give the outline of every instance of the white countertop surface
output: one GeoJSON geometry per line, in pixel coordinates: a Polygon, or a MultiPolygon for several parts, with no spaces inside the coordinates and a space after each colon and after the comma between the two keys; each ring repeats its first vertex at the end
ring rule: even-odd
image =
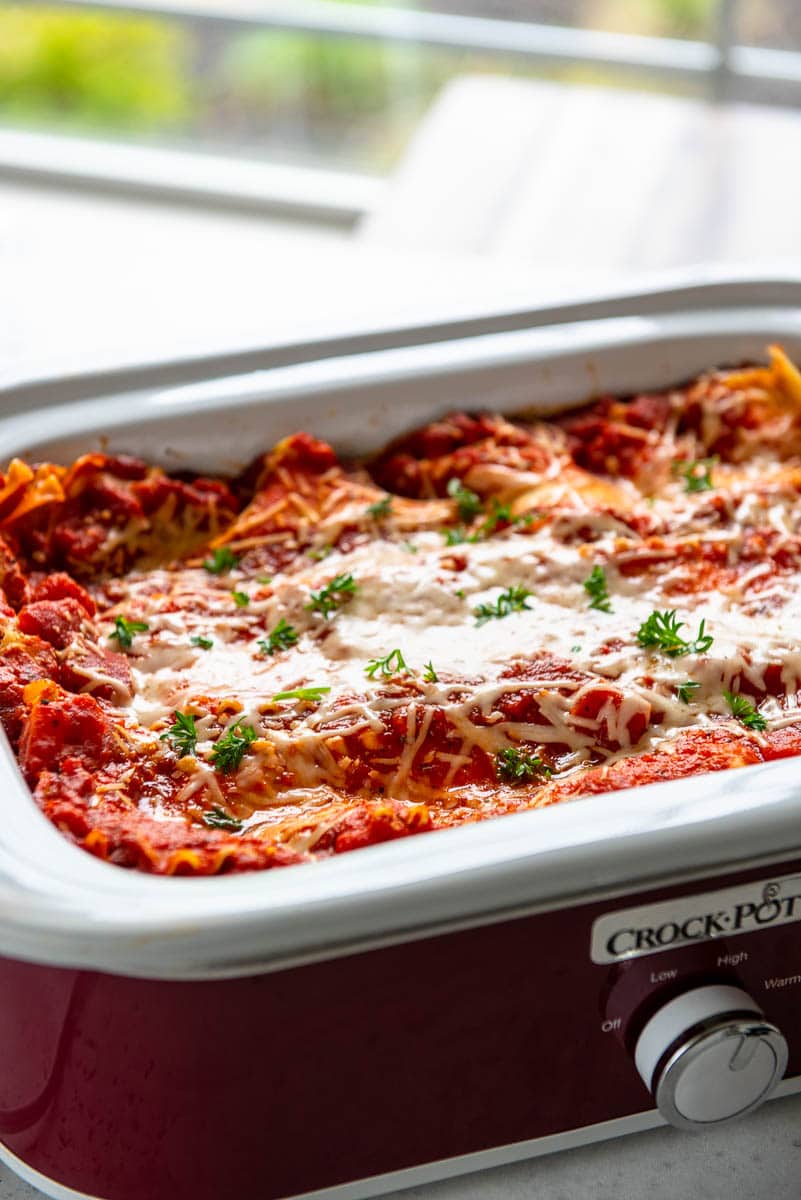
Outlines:
{"type": "MultiPolygon", "coordinates": [[[[686,1134],[665,1128],[525,1161],[510,1166],[393,1193],[386,1200],[799,1200],[801,1196],[801,1096],[774,1100],[743,1121],[702,1134],[686,1134]]],[[[8,1169],[0,1164],[0,1200],[39,1200],[41,1192],[16,1179],[8,1169]]],[[[261,1200],[255,1194],[238,1200],[261,1200]]]]}

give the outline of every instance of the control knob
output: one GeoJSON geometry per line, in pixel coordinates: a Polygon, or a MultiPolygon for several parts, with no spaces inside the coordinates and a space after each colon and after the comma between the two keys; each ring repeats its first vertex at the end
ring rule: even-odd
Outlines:
{"type": "Polygon", "coordinates": [[[728,1121],[750,1112],[766,1099],[785,1073],[788,1054],[787,1043],[778,1028],[768,1021],[754,1000],[738,987],[719,984],[696,987],[670,1000],[647,1021],[636,1042],[635,1062],[641,1077],[654,1096],[658,1108],[668,1122],[682,1129],[698,1129],[728,1121]]]}

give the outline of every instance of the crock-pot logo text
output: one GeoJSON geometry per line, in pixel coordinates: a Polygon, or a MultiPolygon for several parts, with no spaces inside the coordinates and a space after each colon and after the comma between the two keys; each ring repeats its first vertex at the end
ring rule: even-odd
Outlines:
{"type": "Polygon", "coordinates": [[[682,897],[674,901],[607,914],[596,921],[593,927],[591,955],[594,962],[604,963],[650,954],[688,944],[750,933],[769,926],[801,920],[801,877],[794,876],[766,881],[693,897],[682,897]]]}

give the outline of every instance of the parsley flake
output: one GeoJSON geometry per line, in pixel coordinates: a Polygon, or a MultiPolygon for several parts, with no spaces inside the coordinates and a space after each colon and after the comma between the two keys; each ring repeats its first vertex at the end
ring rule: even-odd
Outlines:
{"type": "Polygon", "coordinates": [[[723,690],[723,695],[730,709],[732,716],[747,728],[758,731],[764,731],[767,727],[767,720],[746,697],[723,690]]]}
{"type": "Polygon", "coordinates": [[[130,621],[121,616],[115,617],[115,628],[109,636],[117,640],[120,647],[127,650],[132,648],[133,636],[138,633],[147,631],[150,627],[147,623],[140,621],[130,621]]]}
{"type": "Polygon", "coordinates": [[[180,752],[182,756],[195,754],[197,739],[197,733],[194,715],[175,710],[173,714],[174,723],[167,731],[160,736],[160,741],[168,741],[176,751],[180,752]]]}
{"type": "Polygon", "coordinates": [[[370,505],[366,510],[366,514],[376,520],[382,520],[391,514],[392,503],[392,499],[391,495],[387,494],[380,500],[370,505]]]}
{"type": "Polygon", "coordinates": [[[232,816],[223,809],[219,807],[214,807],[204,813],[202,819],[204,824],[209,828],[236,832],[241,830],[243,826],[243,822],[239,819],[232,816]]]}
{"type": "Polygon", "coordinates": [[[191,644],[206,651],[209,650],[213,647],[213,640],[201,635],[193,635],[190,639],[191,644]]]}
{"type": "Polygon", "coordinates": [[[459,478],[451,478],[447,485],[447,493],[456,503],[460,519],[466,522],[471,520],[482,512],[481,500],[477,493],[465,487],[459,478]]]}
{"type": "Polygon", "coordinates": [[[446,546],[453,546],[475,541],[475,536],[468,535],[464,527],[460,525],[448,529],[443,531],[446,546]]]}
{"type": "Polygon", "coordinates": [[[674,463],[674,470],[681,475],[685,482],[685,493],[690,494],[703,492],[714,488],[711,476],[711,470],[717,461],[717,457],[713,457],[682,463],[674,463]]]}
{"type": "Polygon", "coordinates": [[[334,547],[330,544],[326,544],[321,547],[310,549],[306,552],[308,557],[315,561],[321,561],[330,555],[333,551],[334,547]]]}
{"type": "Polygon", "coordinates": [[[637,642],[642,647],[656,647],[670,657],[679,657],[691,653],[703,654],[709,650],[713,643],[713,637],[705,633],[705,620],[701,621],[696,638],[691,641],[683,638],[679,631],[686,623],[677,620],[676,609],[663,612],[655,611],[642,623],[637,633],[637,642]]]}
{"type": "Polygon", "coordinates": [[[236,605],[236,606],[240,608],[248,606],[250,602],[250,598],[248,594],[239,590],[234,590],[230,593],[236,605]]]}
{"type": "Polygon", "coordinates": [[[435,683],[439,682],[439,677],[430,659],[424,666],[423,681],[428,682],[435,683]]]}
{"type": "Polygon", "coordinates": [[[608,613],[613,613],[611,601],[608,592],[605,569],[596,564],[588,578],[584,581],[583,586],[590,597],[589,608],[608,613]]]}
{"type": "Polygon", "coordinates": [[[256,740],[257,735],[252,726],[244,724],[239,720],[214,744],[210,757],[215,769],[224,774],[230,774],[238,768],[250,744],[256,740]]]}
{"type": "Polygon", "coordinates": [[[486,538],[490,536],[496,531],[499,524],[511,524],[513,520],[509,504],[501,504],[494,496],[491,501],[491,511],[485,520],[480,526],[476,534],[472,540],[477,540],[481,537],[486,538]]]}
{"type": "Polygon", "coordinates": [[[221,574],[237,566],[239,561],[238,557],[227,545],[213,550],[211,558],[204,560],[202,565],[209,573],[216,574],[221,574]]]}
{"type": "Polygon", "coordinates": [[[260,638],[258,645],[263,654],[273,655],[282,650],[286,650],[297,643],[299,636],[296,629],[282,617],[265,640],[260,638]]]}
{"type": "Polygon", "coordinates": [[[498,752],[495,756],[496,775],[499,781],[515,785],[521,784],[539,776],[547,779],[551,775],[551,771],[542,761],[540,757],[524,749],[519,749],[510,747],[498,752]]]}
{"type": "Polygon", "coordinates": [[[501,619],[512,613],[530,609],[527,600],[533,593],[520,584],[510,586],[506,591],[501,593],[494,604],[490,603],[484,603],[474,608],[473,612],[477,619],[476,623],[479,627],[491,619],[501,619]]]}
{"type": "Polygon", "coordinates": [[[394,649],[383,658],[372,659],[365,668],[365,673],[370,679],[374,679],[379,670],[382,676],[387,677],[409,670],[400,649],[394,649]]]}
{"type": "Polygon", "coordinates": [[[357,590],[357,585],[354,580],[352,574],[342,574],[337,576],[317,592],[312,592],[310,600],[306,606],[307,610],[321,613],[325,619],[329,619],[332,613],[343,603],[350,599],[357,590]]]}
{"type": "Polygon", "coordinates": [[[692,702],[694,692],[701,687],[699,682],[689,680],[676,686],[676,694],[679,700],[683,703],[688,704],[692,702]]]}
{"type": "Polygon", "coordinates": [[[279,701],[293,699],[297,699],[302,701],[319,702],[323,696],[331,691],[330,686],[315,687],[316,686],[300,688],[277,693],[273,697],[273,701],[279,701]]]}

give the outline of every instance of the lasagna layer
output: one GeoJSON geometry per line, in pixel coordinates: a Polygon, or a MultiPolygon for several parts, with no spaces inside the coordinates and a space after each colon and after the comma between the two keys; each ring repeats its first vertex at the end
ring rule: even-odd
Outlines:
{"type": "Polygon", "coordinates": [[[553,420],[456,413],[409,435],[368,462],[341,462],[329,446],[301,432],[259,457],[238,480],[173,477],[134,458],[91,453],[69,467],[13,461],[0,485],[0,719],[39,807],[72,842],[110,862],[160,874],[212,874],[310,861],[374,843],[617,789],[801,753],[801,376],[778,348],[766,367],[710,372],[683,388],[624,399],[604,397],[553,420]]]}

